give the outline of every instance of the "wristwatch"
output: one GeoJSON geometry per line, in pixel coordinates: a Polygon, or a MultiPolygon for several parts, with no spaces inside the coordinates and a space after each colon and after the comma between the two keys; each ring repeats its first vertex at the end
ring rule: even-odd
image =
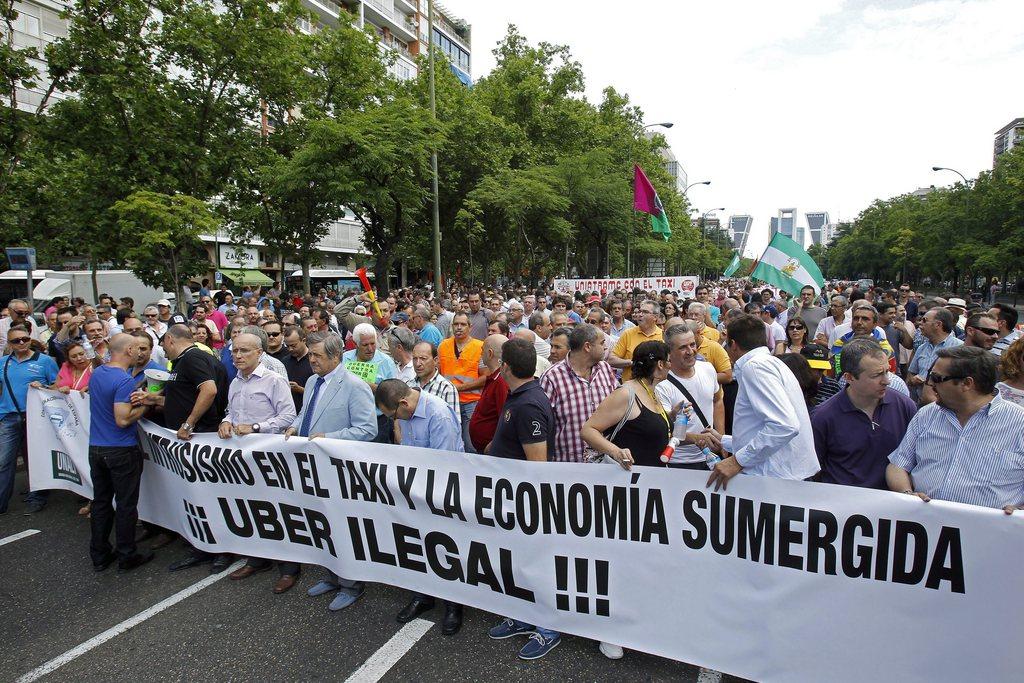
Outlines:
{"type": "Polygon", "coordinates": [[[252,431],[255,433],[260,433],[260,427],[259,423],[255,423],[253,424],[252,425],[252,431]]]}
{"type": "Polygon", "coordinates": [[[193,425],[187,422],[186,422],[181,425],[181,428],[185,429],[188,433],[193,431],[193,425]]]}

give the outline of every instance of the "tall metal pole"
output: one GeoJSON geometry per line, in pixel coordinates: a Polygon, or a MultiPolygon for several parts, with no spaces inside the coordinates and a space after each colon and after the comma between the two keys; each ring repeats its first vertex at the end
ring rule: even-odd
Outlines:
{"type": "MultiPolygon", "coordinates": [[[[431,154],[433,205],[433,259],[434,281],[434,295],[440,298],[442,285],[440,245],[441,241],[439,215],[438,161],[436,147],[431,154]]],[[[435,73],[434,68],[435,62],[433,38],[433,29],[434,17],[432,0],[428,0],[428,44],[429,66],[429,102],[432,119],[436,122],[435,81],[435,73]]]]}

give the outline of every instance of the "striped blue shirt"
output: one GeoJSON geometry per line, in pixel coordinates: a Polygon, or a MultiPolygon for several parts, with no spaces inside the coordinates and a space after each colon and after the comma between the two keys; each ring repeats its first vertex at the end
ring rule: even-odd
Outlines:
{"type": "Polygon", "coordinates": [[[892,464],[910,473],[915,490],[936,499],[990,507],[999,507],[1024,503],[1024,409],[997,396],[969,419],[963,428],[954,412],[935,403],[924,406],[911,421],[901,445],[888,457],[892,464]]]}

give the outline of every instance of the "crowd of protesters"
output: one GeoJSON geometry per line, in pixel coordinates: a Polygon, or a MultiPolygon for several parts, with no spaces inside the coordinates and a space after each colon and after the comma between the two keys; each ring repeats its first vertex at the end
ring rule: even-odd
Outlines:
{"type": "MultiPolygon", "coordinates": [[[[89,394],[91,407],[89,459],[95,498],[80,511],[91,518],[93,568],[132,571],[179,537],[144,522],[140,538],[136,511],[143,463],[134,424],[145,416],[186,440],[203,431],[225,438],[264,434],[386,443],[531,461],[677,468],[707,472],[706,487],[726,488],[736,475],[761,476],[888,490],[918,497],[1015,510],[1024,505],[1024,349],[1015,308],[997,302],[985,307],[953,294],[925,298],[905,284],[889,289],[835,283],[791,293],[741,280],[702,283],[692,292],[626,290],[560,293],[549,288],[452,286],[443,294],[412,286],[375,299],[362,292],[285,293],[277,287],[210,290],[205,280],[178,313],[168,300],[140,302],[103,295],[96,304],[55,299],[37,323],[24,300],[9,301],[0,318],[0,513],[9,511],[18,457],[24,454],[28,387],[89,394]],[[146,390],[147,371],[164,379],[161,392],[146,390]]],[[[488,632],[493,639],[529,636],[518,655],[526,660],[543,657],[561,642],[559,632],[505,617],[488,632]]],[[[309,596],[332,595],[330,610],[343,610],[364,595],[367,585],[329,573],[308,589],[309,596]]],[[[191,548],[169,567],[175,571],[209,565],[211,572],[225,571],[236,558],[191,548]]],[[[302,566],[280,561],[272,592],[286,593],[299,581],[302,566]]],[[[396,619],[407,622],[436,606],[433,596],[413,594],[396,619]]],[[[461,629],[463,606],[447,601],[440,629],[449,636],[461,629]]],[[[240,581],[272,568],[274,562],[251,556],[230,578],[240,581]]],[[[37,515],[46,508],[49,491],[25,492],[24,513],[37,515]]],[[[609,659],[624,656],[615,643],[599,644],[609,659]]]]}

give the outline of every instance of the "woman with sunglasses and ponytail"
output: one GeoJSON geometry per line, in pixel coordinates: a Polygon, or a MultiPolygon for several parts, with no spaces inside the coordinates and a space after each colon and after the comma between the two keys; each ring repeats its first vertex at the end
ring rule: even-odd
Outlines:
{"type": "MultiPolygon", "coordinates": [[[[13,491],[17,456],[25,452],[26,440],[26,403],[29,384],[52,385],[57,381],[58,366],[52,358],[32,348],[31,329],[27,324],[18,322],[10,325],[7,334],[7,345],[10,353],[2,357],[0,364],[0,462],[0,513],[6,512],[13,491]]],[[[27,511],[33,513],[42,510],[48,499],[48,491],[36,491],[29,494],[27,511]]]]}
{"type": "Polygon", "coordinates": [[[656,385],[667,378],[669,369],[669,346],[661,341],[646,341],[637,346],[632,357],[632,378],[605,398],[581,429],[580,436],[591,448],[612,458],[624,468],[629,470],[633,465],[664,466],[659,458],[669,442],[675,414],[666,412],[655,394],[656,385]]]}

